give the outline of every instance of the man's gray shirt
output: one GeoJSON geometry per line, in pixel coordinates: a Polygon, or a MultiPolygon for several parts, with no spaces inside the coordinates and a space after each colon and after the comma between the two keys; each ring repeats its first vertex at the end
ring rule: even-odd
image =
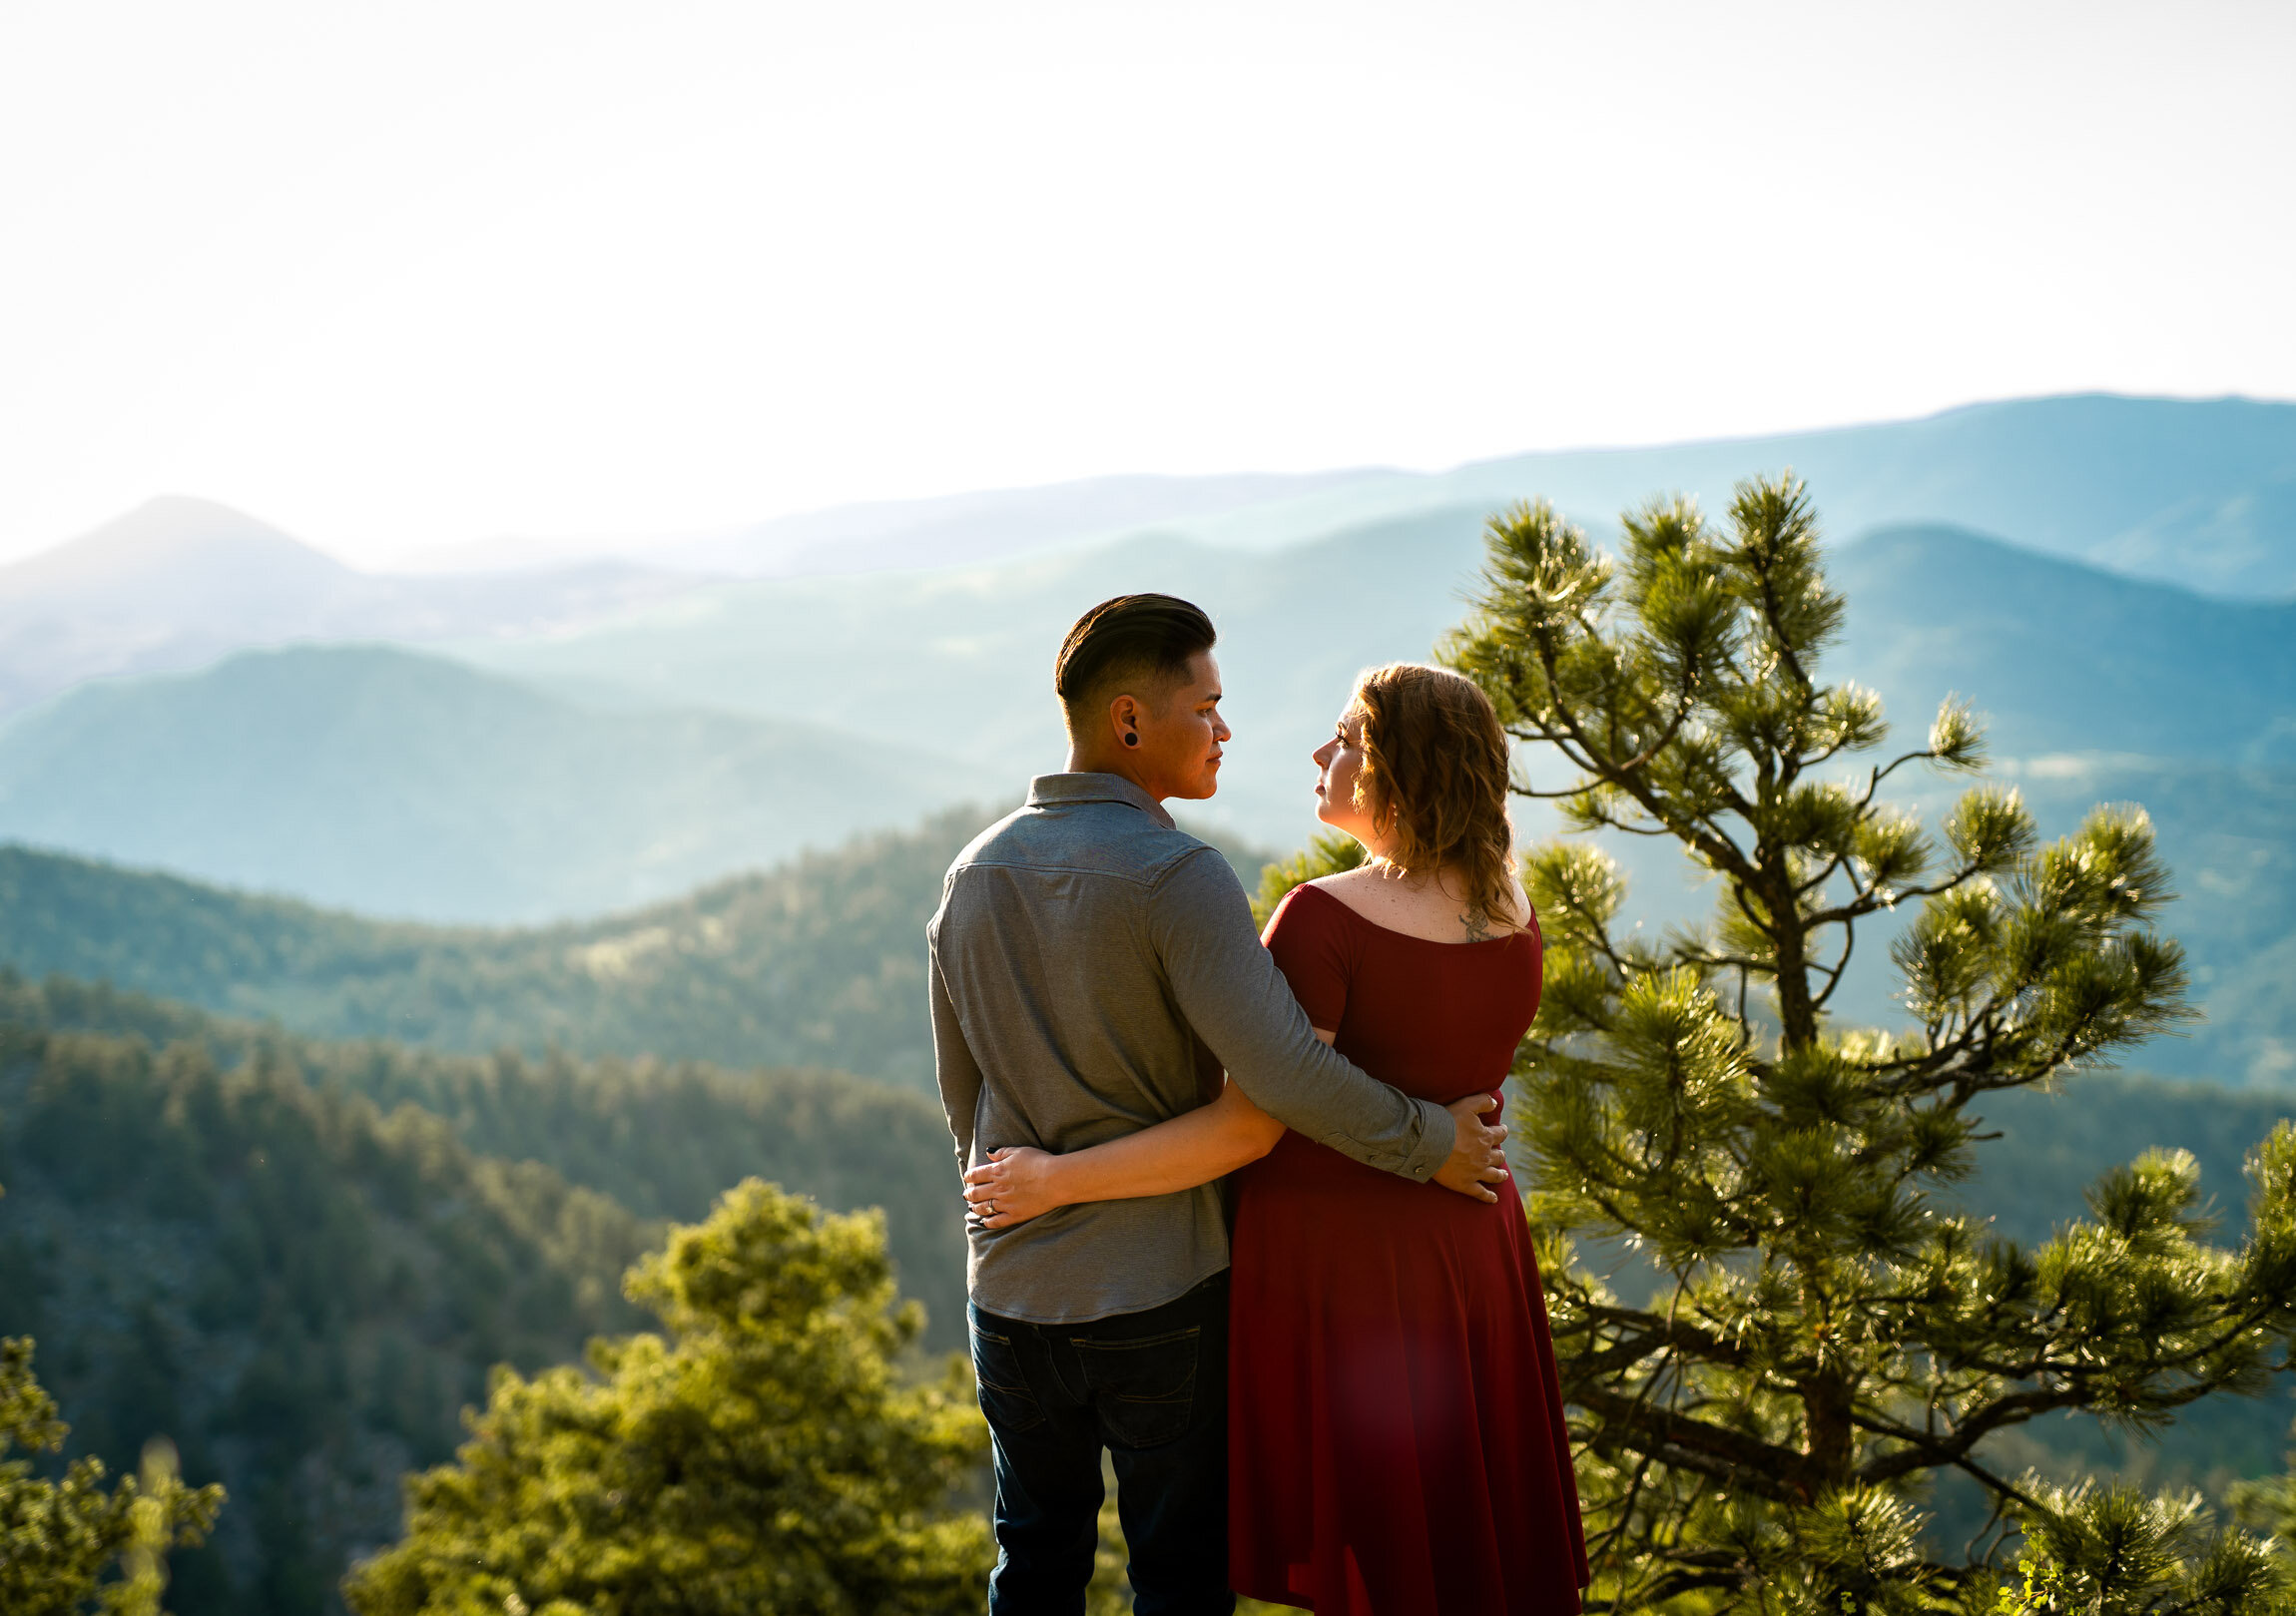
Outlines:
{"type": "MultiPolygon", "coordinates": [[[[953,862],[928,933],[937,1080],[960,1163],[969,1168],[1003,1145],[1073,1152],[1161,1123],[1211,1098],[1221,1067],[1263,1111],[1363,1163],[1424,1182],[1442,1166],[1455,1137],[1448,1111],[1375,1081],[1320,1041],[1258,936],[1241,885],[1222,853],[1179,829],[1152,797],[1118,776],[1067,773],[1035,779],[1026,806],[980,834],[953,862]]],[[[967,1281],[972,1300],[987,1312],[1034,1323],[1073,1323],[1148,1309],[1175,1299],[1228,1265],[1226,1223],[1216,1183],[1171,1195],[1072,1205],[998,1233],[971,1229],[967,1281]]]]}

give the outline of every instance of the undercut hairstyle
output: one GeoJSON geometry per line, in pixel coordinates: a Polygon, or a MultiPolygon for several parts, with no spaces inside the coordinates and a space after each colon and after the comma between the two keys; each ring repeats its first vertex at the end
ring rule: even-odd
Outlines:
{"type": "Polygon", "coordinates": [[[1419,664],[1392,664],[1361,675],[1351,709],[1361,715],[1364,764],[1356,779],[1356,805],[1390,829],[1393,864],[1411,875],[1449,867],[1461,877],[1469,910],[1494,926],[1511,927],[1517,920],[1515,864],[1507,806],[1511,772],[1508,740],[1487,695],[1472,681],[1448,670],[1419,664]]]}
{"type": "Polygon", "coordinates": [[[1216,632],[1210,618],[1194,604],[1166,595],[1144,592],[1111,598],[1090,609],[1072,626],[1056,658],[1054,683],[1072,734],[1080,734],[1095,711],[1127,690],[1159,708],[1171,689],[1186,678],[1192,658],[1215,647],[1216,632]]]}

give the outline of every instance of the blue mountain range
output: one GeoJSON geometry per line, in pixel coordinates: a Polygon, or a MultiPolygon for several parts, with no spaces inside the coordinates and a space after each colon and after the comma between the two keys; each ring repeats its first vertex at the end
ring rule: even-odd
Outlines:
{"type": "MultiPolygon", "coordinates": [[[[2190,945],[2207,1025],[2146,1054],[2155,1069],[2258,1083],[2296,1076],[2296,1019],[2278,986],[2296,960],[2296,404],[2087,396],[1981,405],[1915,421],[1739,441],[1510,457],[1435,475],[1371,470],[1311,479],[1130,479],[882,506],[720,538],[706,556],[661,556],[690,570],[608,566],[587,594],[551,573],[522,619],[515,575],[458,584],[461,617],[389,579],[371,588],[292,542],[154,545],[147,513],[138,542],[0,570],[0,654],[14,625],[140,644],[202,634],[183,666],[154,676],[132,660],[25,708],[0,731],[0,836],[390,915],[507,924],[647,903],[734,871],[957,803],[1007,800],[1063,752],[1048,680],[1052,647],[1081,608],[1124,589],[1166,588],[1215,614],[1237,743],[1206,821],[1261,847],[1291,848],[1311,830],[1308,758],[1363,665],[1426,657],[1466,608],[1485,515],[1514,499],[1546,497],[1601,536],[1623,507],[1685,491],[1718,513],[1738,478],[1790,468],[1809,480],[1852,611],[1831,668],[1880,690],[1903,736],[1918,738],[1949,693],[1969,698],[1989,720],[1997,767],[2059,832],[2094,801],[2137,801],[2153,813],[2184,897],[2167,922],[2190,945]],[[144,553],[202,578],[175,620],[144,553]]],[[[1653,924],[1693,917],[1706,898],[1669,853],[1621,851],[1653,924]]],[[[1889,1013],[1878,974],[1858,1002],[1861,1013],[1889,1013]]],[[[1916,806],[1942,810],[1945,787],[1913,782],[1916,806]]],[[[215,507],[198,507],[206,534],[231,536],[215,507]]]]}

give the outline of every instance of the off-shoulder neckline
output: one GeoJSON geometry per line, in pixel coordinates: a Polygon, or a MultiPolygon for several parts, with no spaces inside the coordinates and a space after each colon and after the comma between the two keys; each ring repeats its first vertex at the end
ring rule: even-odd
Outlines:
{"type": "Polygon", "coordinates": [[[1535,924],[1516,928],[1502,936],[1454,941],[1424,937],[1385,925],[1365,915],[1329,889],[1309,881],[1293,889],[1314,891],[1362,924],[1384,934],[1405,940],[1444,948],[1485,948],[1512,942],[1518,938],[1535,934],[1535,924]]]}

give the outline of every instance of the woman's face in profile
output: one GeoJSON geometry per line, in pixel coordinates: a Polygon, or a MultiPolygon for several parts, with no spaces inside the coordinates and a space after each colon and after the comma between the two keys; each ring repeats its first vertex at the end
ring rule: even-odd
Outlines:
{"type": "Polygon", "coordinates": [[[1335,734],[1311,755],[1321,771],[1316,788],[1319,819],[1335,828],[1361,836],[1371,831],[1369,814],[1356,804],[1356,787],[1364,762],[1362,747],[1363,713],[1353,710],[1342,715],[1335,728],[1335,734]]]}

